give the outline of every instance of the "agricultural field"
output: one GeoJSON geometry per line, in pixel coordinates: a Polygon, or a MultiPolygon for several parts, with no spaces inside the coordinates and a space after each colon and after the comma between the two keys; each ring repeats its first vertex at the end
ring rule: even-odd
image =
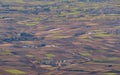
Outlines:
{"type": "Polygon", "coordinates": [[[120,0],[0,0],[0,75],[120,75],[120,0]]]}

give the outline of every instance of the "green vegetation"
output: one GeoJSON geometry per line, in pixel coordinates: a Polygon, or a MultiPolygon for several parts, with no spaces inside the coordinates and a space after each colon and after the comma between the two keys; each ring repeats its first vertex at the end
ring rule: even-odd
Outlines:
{"type": "Polygon", "coordinates": [[[91,56],[91,54],[87,52],[84,52],[82,53],[79,54],[86,57],[88,56],[91,56]]]}
{"type": "Polygon", "coordinates": [[[114,27],[120,29],[120,26],[119,26],[114,27]]]}
{"type": "Polygon", "coordinates": [[[26,74],[26,72],[20,70],[14,69],[8,69],[4,71],[6,71],[6,72],[17,75],[20,74],[26,74]]]}
{"type": "Polygon", "coordinates": [[[56,55],[50,53],[45,55],[49,58],[54,58],[55,56],[56,55]]]}
{"type": "Polygon", "coordinates": [[[2,50],[0,53],[0,55],[11,55],[11,54],[10,50],[2,50]]]}
{"type": "Polygon", "coordinates": [[[119,60],[119,57],[111,57],[99,56],[100,57],[95,57],[92,59],[96,62],[106,63],[111,62],[109,63],[119,60]]]}
{"type": "Polygon", "coordinates": [[[33,26],[37,24],[38,23],[33,22],[31,23],[27,23],[26,26],[33,26]]]}
{"type": "Polygon", "coordinates": [[[60,34],[64,31],[60,30],[54,30],[49,33],[52,33],[53,35],[56,34],[60,34]]]}
{"type": "Polygon", "coordinates": [[[115,73],[106,73],[103,75],[118,75],[115,73]]]}
{"type": "Polygon", "coordinates": [[[20,22],[22,21],[16,23],[19,24],[29,26],[33,26],[39,23],[40,22],[20,22]]]}
{"type": "Polygon", "coordinates": [[[0,16],[0,20],[1,19],[4,17],[0,16]]]}
{"type": "Polygon", "coordinates": [[[29,54],[28,55],[24,55],[29,58],[33,58],[34,56],[29,54]]]}
{"type": "Polygon", "coordinates": [[[111,34],[110,34],[103,32],[99,31],[101,32],[96,32],[95,36],[102,37],[108,37],[113,35],[111,34]]]}

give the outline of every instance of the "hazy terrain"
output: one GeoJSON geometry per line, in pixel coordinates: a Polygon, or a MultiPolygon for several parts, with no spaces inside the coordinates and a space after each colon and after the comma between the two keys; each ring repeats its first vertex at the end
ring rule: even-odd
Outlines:
{"type": "Polygon", "coordinates": [[[0,0],[0,75],[120,75],[120,0],[0,0]]]}

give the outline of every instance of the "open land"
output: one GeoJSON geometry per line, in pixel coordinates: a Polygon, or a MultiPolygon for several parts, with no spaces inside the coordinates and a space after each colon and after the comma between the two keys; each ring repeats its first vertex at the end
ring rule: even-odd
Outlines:
{"type": "Polygon", "coordinates": [[[0,0],[0,75],[120,75],[120,0],[0,0]]]}

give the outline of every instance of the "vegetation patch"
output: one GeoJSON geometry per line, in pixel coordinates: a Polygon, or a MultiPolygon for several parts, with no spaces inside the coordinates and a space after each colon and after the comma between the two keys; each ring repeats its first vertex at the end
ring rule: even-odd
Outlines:
{"type": "Polygon", "coordinates": [[[29,26],[33,26],[37,24],[37,22],[30,22],[32,23],[28,23],[25,25],[29,26]]]}
{"type": "Polygon", "coordinates": [[[40,22],[31,22],[23,21],[19,21],[21,22],[16,22],[19,24],[29,26],[33,26],[39,23],[40,22]]]}
{"type": "Polygon", "coordinates": [[[106,73],[103,75],[118,75],[115,73],[106,73]]]}
{"type": "Polygon", "coordinates": [[[0,55],[11,55],[11,52],[8,50],[1,50],[0,53],[0,55]]]}
{"type": "Polygon", "coordinates": [[[4,71],[6,71],[6,72],[17,75],[20,74],[26,74],[26,72],[20,70],[14,69],[8,69],[4,71]]]}
{"type": "Polygon", "coordinates": [[[50,53],[45,55],[49,58],[54,58],[55,56],[56,55],[50,53]]]}
{"type": "Polygon", "coordinates": [[[53,38],[59,38],[57,39],[66,38],[65,36],[64,36],[56,36],[53,38]]]}
{"type": "Polygon", "coordinates": [[[30,54],[26,55],[26,57],[31,58],[35,56],[31,55],[28,55],[30,54]]]}
{"type": "Polygon", "coordinates": [[[86,57],[88,56],[91,56],[91,54],[87,52],[84,52],[82,53],[79,54],[86,57]]]}
{"type": "Polygon", "coordinates": [[[100,31],[102,32],[96,32],[95,36],[102,37],[109,37],[113,35],[108,33],[107,33],[100,31]]]}

